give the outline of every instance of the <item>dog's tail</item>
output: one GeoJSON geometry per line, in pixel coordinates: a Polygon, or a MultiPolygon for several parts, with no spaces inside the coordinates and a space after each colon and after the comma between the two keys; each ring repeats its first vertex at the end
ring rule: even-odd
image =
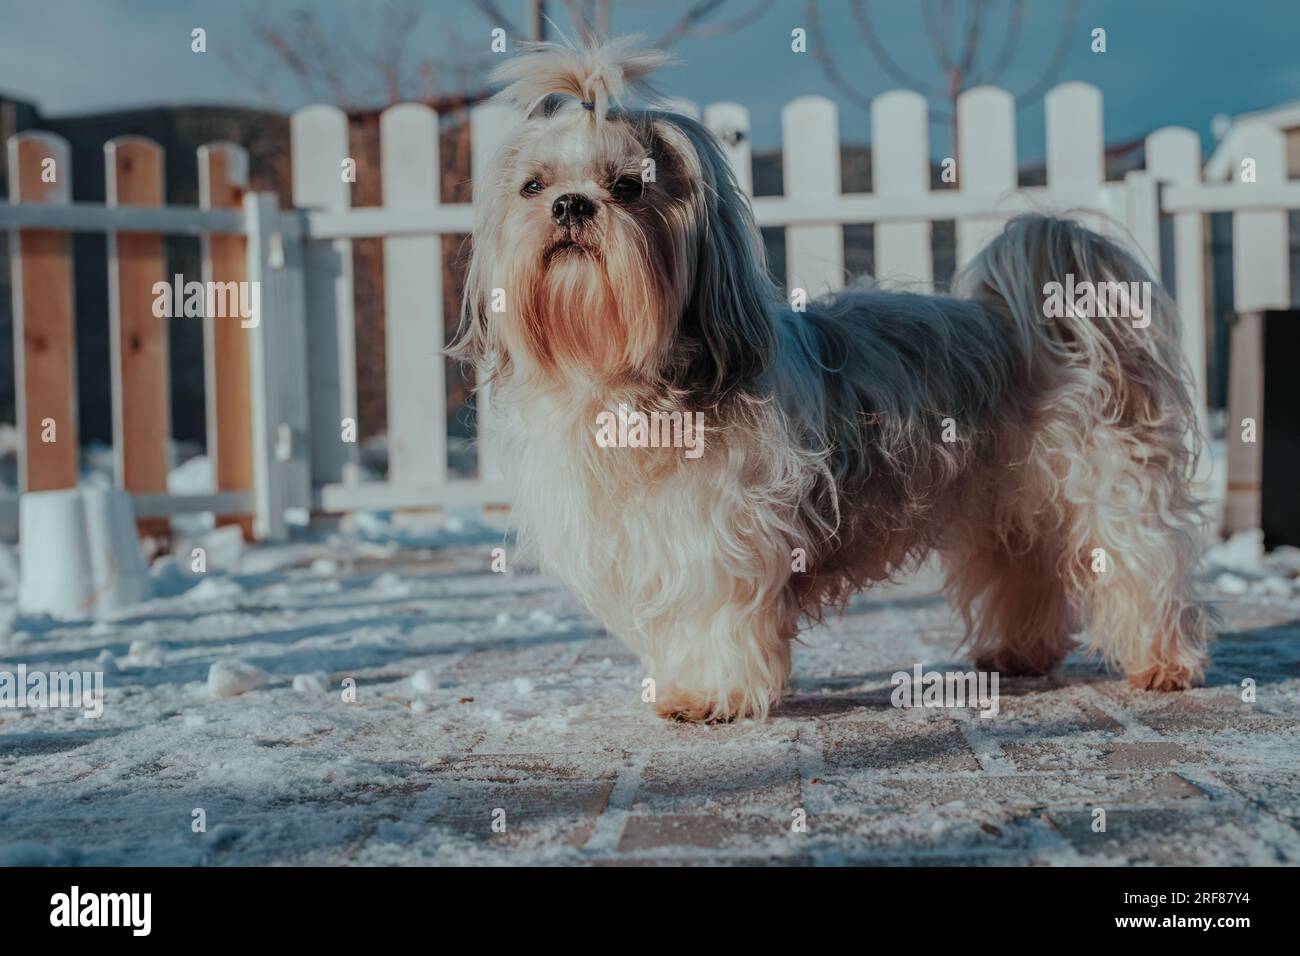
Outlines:
{"type": "Polygon", "coordinates": [[[1037,501],[1034,522],[1048,522],[1061,545],[1056,573],[1067,585],[1072,605],[1088,621],[1092,645],[1126,668],[1134,682],[1155,687],[1186,687],[1201,674],[1213,620],[1196,602],[1189,578],[1204,545],[1204,508],[1192,492],[1201,437],[1175,303],[1134,257],[1117,243],[1073,221],[1034,214],[1016,217],[969,265],[958,282],[959,291],[1012,325],[1035,396],[1033,446],[1024,458],[1022,501],[1037,501]]]}
{"type": "Polygon", "coordinates": [[[957,281],[958,292],[1013,322],[1030,374],[1063,375],[1085,386],[1070,397],[1088,406],[1077,409],[1082,420],[1179,438],[1175,446],[1186,449],[1186,455],[1166,464],[1190,480],[1202,439],[1192,398],[1190,371],[1180,341],[1180,324],[1175,304],[1159,282],[1122,246],[1073,220],[1028,213],[1012,219],[966,268],[957,281]]]}

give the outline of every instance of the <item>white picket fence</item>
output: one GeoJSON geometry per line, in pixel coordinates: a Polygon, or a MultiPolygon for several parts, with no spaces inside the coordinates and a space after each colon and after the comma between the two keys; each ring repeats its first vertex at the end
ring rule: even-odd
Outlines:
{"type": "MultiPolygon", "coordinates": [[[[248,194],[231,209],[72,203],[62,195],[0,204],[0,227],[13,230],[12,275],[23,274],[18,230],[238,236],[246,242],[244,276],[262,283],[262,321],[248,332],[252,463],[250,487],[221,487],[211,496],[181,496],[130,487],[141,515],[217,510],[251,512],[259,537],[285,538],[289,511],[422,508],[464,504],[508,504],[485,393],[478,396],[479,477],[452,481],[447,472],[446,404],[440,236],[471,231],[472,205],[439,203],[438,116],[423,105],[405,104],[387,109],[380,120],[383,206],[353,209],[342,169],[349,156],[347,116],[331,106],[310,106],[292,116],[293,210],[279,210],[273,194],[248,194]],[[383,482],[360,481],[357,445],[341,441],[341,422],[357,416],[351,241],[365,236],[384,239],[389,471],[383,482]]],[[[1287,210],[1300,208],[1300,183],[1287,182],[1283,135],[1263,123],[1242,132],[1242,151],[1257,164],[1256,183],[1202,184],[1199,137],[1187,128],[1163,128],[1147,138],[1147,169],[1130,173],[1121,184],[1104,181],[1102,94],[1087,83],[1066,83],[1046,96],[1046,187],[1017,189],[1016,112],[1012,94],[990,86],[967,91],[958,102],[959,188],[931,191],[927,109],[923,97],[910,91],[889,92],[873,101],[870,124],[874,193],[840,193],[839,117],[834,102],[817,96],[797,99],[782,109],[785,195],[752,200],[759,225],[786,229],[787,285],[819,293],[844,285],[843,226],[874,223],[876,279],[920,290],[934,286],[930,231],[935,221],[955,220],[958,266],[969,260],[1007,217],[1024,210],[1075,212],[1132,243],[1154,268],[1161,264],[1161,216],[1172,216],[1172,275],[1165,276],[1179,303],[1202,406],[1205,402],[1206,213],[1234,212],[1236,309],[1247,315],[1289,306],[1287,210]]],[[[705,107],[702,120],[719,135],[743,187],[752,192],[748,112],[735,102],[705,107]]],[[[491,102],[471,111],[473,182],[517,119],[491,102]]],[[[25,132],[10,142],[12,182],[23,142],[32,152],[25,162],[46,154],[67,160],[67,144],[47,134],[25,132]]],[[[24,362],[23,336],[32,337],[43,312],[15,280],[16,362],[24,362]]],[[[248,158],[228,143],[200,149],[201,163],[219,152],[245,178],[248,158]]],[[[209,354],[209,438],[224,425],[213,416],[220,377],[209,354]]],[[[41,416],[20,399],[20,430],[28,449],[41,416]]],[[[1259,462],[1248,455],[1236,462],[1239,481],[1258,481],[1259,462]]],[[[13,496],[0,499],[0,525],[13,521],[13,496]]],[[[204,276],[213,275],[212,242],[204,242],[204,276]]]]}

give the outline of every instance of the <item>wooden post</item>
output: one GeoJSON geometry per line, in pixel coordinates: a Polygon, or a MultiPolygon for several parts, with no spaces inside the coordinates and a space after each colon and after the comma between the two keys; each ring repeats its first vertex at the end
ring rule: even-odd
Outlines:
{"type": "MultiPolygon", "coordinates": [[[[304,263],[303,242],[284,233],[285,217],[278,211],[275,193],[246,193],[243,205],[248,226],[247,249],[247,276],[260,290],[260,307],[248,332],[253,427],[254,527],[257,537],[283,541],[288,537],[289,511],[296,508],[306,517],[311,503],[311,467],[309,395],[303,273],[304,263]]],[[[337,442],[337,431],[330,436],[337,442]]]]}
{"type": "MultiPolygon", "coordinates": [[[[306,306],[311,414],[312,480],[317,484],[358,481],[359,458],[358,444],[341,439],[344,418],[356,422],[359,431],[356,373],[352,245],[350,238],[305,243],[306,306]]],[[[350,159],[347,116],[335,106],[317,105],[298,110],[291,118],[293,200],[295,207],[340,211],[350,208],[350,183],[345,177],[345,163],[350,159]]]]}
{"type": "MultiPolygon", "coordinates": [[[[876,97],[871,104],[873,191],[878,196],[922,197],[930,192],[930,167],[927,106],[924,97],[913,91],[897,90],[876,97]]],[[[933,288],[933,267],[931,243],[931,223],[927,220],[913,223],[877,223],[874,232],[874,277],[885,286],[919,292],[931,292],[933,288]]]]}
{"type": "MultiPolygon", "coordinates": [[[[70,235],[65,231],[20,229],[11,241],[17,413],[21,439],[19,454],[19,491],[38,491],[76,487],[79,473],[79,445],[77,412],[75,333],[70,235]]],[[[8,140],[11,202],[69,204],[72,172],[67,141],[47,132],[24,132],[8,140]]]]}
{"type": "MultiPolygon", "coordinates": [[[[1201,433],[1208,435],[1207,312],[1204,217],[1200,212],[1186,212],[1173,215],[1173,234],[1174,294],[1180,314],[1182,345],[1193,376],[1195,402],[1201,433]]],[[[1181,185],[1196,185],[1201,180],[1201,152],[1199,136],[1189,129],[1166,127],[1148,136],[1146,142],[1146,166],[1158,180],[1181,185]]]]}
{"type": "MultiPolygon", "coordinates": [[[[1266,310],[1290,308],[1288,215],[1285,210],[1235,213],[1233,219],[1234,322],[1230,340],[1228,448],[1228,491],[1224,519],[1226,532],[1257,528],[1261,523],[1262,444],[1268,439],[1263,433],[1263,314],[1266,310]],[[1245,441],[1247,419],[1254,423],[1255,441],[1245,441]]],[[[1242,126],[1230,174],[1236,188],[1245,191],[1257,184],[1279,184],[1286,180],[1285,140],[1280,130],[1259,120],[1242,126]],[[1243,181],[1245,160],[1254,167],[1254,183],[1243,181]]]]}
{"type": "MultiPolygon", "coordinates": [[[[249,361],[249,332],[237,319],[205,316],[205,386],[208,454],[214,465],[215,491],[245,491],[253,488],[251,389],[249,361]]],[[[232,143],[211,143],[198,147],[200,206],[205,209],[239,209],[248,188],[248,155],[242,147],[232,143]]],[[[204,234],[202,244],[203,276],[204,282],[247,282],[246,238],[231,234],[204,234]]],[[[253,540],[253,516],[217,515],[217,525],[239,524],[246,540],[253,540]]]]}
{"type": "MultiPolygon", "coordinates": [[[[490,162],[519,121],[518,113],[502,104],[489,102],[472,108],[470,116],[472,184],[474,196],[481,201],[487,186],[490,162]]],[[[485,367],[476,371],[478,378],[476,401],[475,426],[479,480],[486,482],[499,481],[503,473],[500,460],[499,445],[492,423],[491,388],[484,383],[485,367]]]]}
{"type": "MultiPolygon", "coordinates": [[[[136,494],[166,494],[170,461],[170,436],[169,322],[184,317],[159,317],[154,314],[155,284],[166,280],[166,264],[162,234],[109,232],[107,239],[111,370],[115,476],[119,487],[136,494]]],[[[165,193],[163,151],[157,143],[140,137],[118,137],[105,144],[106,206],[163,206],[165,193]]],[[[171,529],[165,517],[137,519],[141,534],[164,537],[171,529]]]]}
{"type": "MultiPolygon", "coordinates": [[[[823,97],[805,96],[788,103],[782,111],[784,194],[792,200],[827,200],[839,196],[841,179],[837,109],[834,102],[823,97]]],[[[790,226],[786,231],[787,289],[802,288],[810,299],[841,288],[844,282],[843,227],[838,225],[790,226]]]]}

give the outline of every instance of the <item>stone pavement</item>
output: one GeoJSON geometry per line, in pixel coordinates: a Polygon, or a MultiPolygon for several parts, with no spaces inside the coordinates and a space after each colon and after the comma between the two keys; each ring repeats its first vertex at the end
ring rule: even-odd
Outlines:
{"type": "Polygon", "coordinates": [[[229,575],[108,626],[40,630],[17,621],[0,666],[87,667],[106,650],[120,661],[98,726],[66,713],[0,713],[0,863],[322,864],[957,864],[1300,864],[1300,612],[1294,599],[1220,596],[1225,625],[1206,688],[1168,696],[1135,691],[1084,661],[1071,660],[1060,678],[1001,681],[1000,713],[985,720],[969,709],[897,709],[890,704],[890,674],[911,669],[968,670],[956,647],[960,629],[928,573],[860,597],[843,618],[809,632],[796,652],[795,683],[783,707],[768,722],[699,726],[661,722],[641,702],[637,662],[554,584],[536,575],[486,573],[486,548],[339,558],[336,546],[260,574],[229,575]],[[204,682],[211,663],[234,656],[262,670],[266,685],[234,698],[214,697],[204,682]],[[356,679],[356,702],[344,701],[338,689],[346,676],[356,679]],[[1242,701],[1242,679],[1255,681],[1256,702],[1242,701]],[[195,808],[204,809],[206,831],[191,826],[195,808]]]}

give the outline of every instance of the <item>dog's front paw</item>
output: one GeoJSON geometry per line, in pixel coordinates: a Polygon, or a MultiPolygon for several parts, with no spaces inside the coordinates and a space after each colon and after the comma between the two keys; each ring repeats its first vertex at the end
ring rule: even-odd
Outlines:
{"type": "Polygon", "coordinates": [[[654,702],[655,713],[665,719],[679,722],[702,723],[726,723],[745,717],[764,718],[771,705],[768,701],[750,700],[741,692],[732,693],[723,703],[710,693],[670,690],[654,702]]]}
{"type": "Polygon", "coordinates": [[[1131,672],[1127,675],[1128,681],[1132,686],[1140,690],[1169,691],[1177,691],[1191,689],[1200,678],[1200,674],[1190,667],[1183,665],[1162,665],[1158,664],[1139,672],[1131,672]]]}

